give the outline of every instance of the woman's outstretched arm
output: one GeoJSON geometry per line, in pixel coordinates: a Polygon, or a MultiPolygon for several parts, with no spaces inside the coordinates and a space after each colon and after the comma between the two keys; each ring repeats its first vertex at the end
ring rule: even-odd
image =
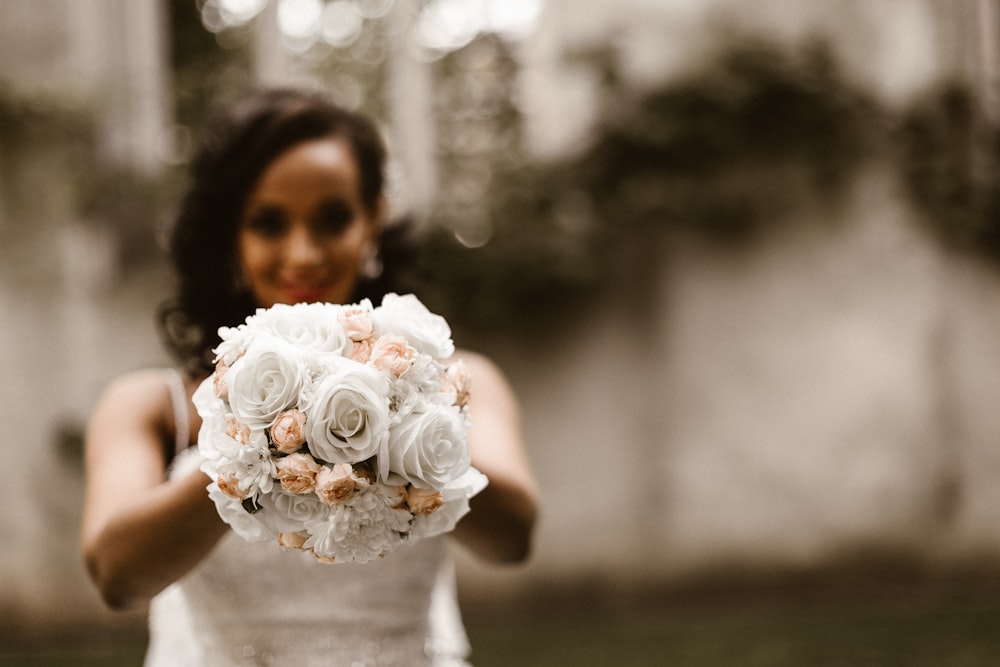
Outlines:
{"type": "Polygon", "coordinates": [[[203,558],[227,530],[206,493],[208,478],[200,470],[166,482],[163,439],[172,432],[173,415],[166,385],[160,371],[145,371],[123,376],[112,383],[101,398],[89,424],[86,441],[86,483],[81,540],[86,566],[107,605],[119,610],[144,604],[163,588],[180,578],[203,558]]]}
{"type": "Polygon", "coordinates": [[[471,377],[469,412],[471,425],[469,434],[472,453],[472,464],[489,478],[489,486],[471,500],[471,510],[456,526],[455,536],[475,554],[489,561],[514,563],[525,560],[530,553],[533,530],[538,511],[538,491],[523,443],[519,409],[514,395],[505,377],[493,363],[483,356],[462,352],[458,357],[464,361],[471,377]]]}

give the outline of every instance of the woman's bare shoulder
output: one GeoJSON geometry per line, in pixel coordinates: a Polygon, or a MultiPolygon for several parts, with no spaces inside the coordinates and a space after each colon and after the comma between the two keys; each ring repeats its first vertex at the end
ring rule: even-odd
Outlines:
{"type": "Polygon", "coordinates": [[[459,349],[445,364],[461,362],[465,367],[471,382],[471,391],[474,402],[480,404],[491,403],[494,409],[506,406],[511,410],[515,409],[516,401],[511,384],[504,372],[496,362],[484,354],[466,349],[459,349]]]}
{"type": "Polygon", "coordinates": [[[105,388],[98,407],[98,413],[113,413],[117,415],[129,414],[133,417],[145,420],[161,417],[169,407],[169,392],[170,370],[163,368],[145,368],[124,373],[112,379],[105,388]]]}
{"type": "Polygon", "coordinates": [[[476,351],[465,349],[456,349],[455,353],[445,361],[446,365],[458,362],[461,362],[472,372],[488,373],[502,376],[502,372],[498,365],[489,357],[482,353],[476,351]]]}

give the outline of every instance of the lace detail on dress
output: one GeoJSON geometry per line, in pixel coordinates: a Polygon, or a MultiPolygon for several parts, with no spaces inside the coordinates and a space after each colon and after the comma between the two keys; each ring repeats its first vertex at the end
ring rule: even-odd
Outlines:
{"type": "Polygon", "coordinates": [[[151,638],[147,667],[186,665],[226,666],[261,665],[331,666],[371,665],[424,666],[466,665],[467,644],[453,595],[451,565],[445,557],[447,545],[440,539],[425,540],[374,563],[333,565],[318,563],[310,556],[268,543],[247,543],[230,533],[199,569],[155,598],[150,612],[151,638]]]}
{"type": "MultiPolygon", "coordinates": [[[[145,667],[349,666],[353,665],[451,667],[467,666],[468,644],[456,600],[454,568],[445,537],[427,539],[392,553],[376,563],[324,565],[305,553],[283,548],[272,542],[250,543],[229,532],[195,570],[157,596],[150,605],[150,642],[145,667]]],[[[201,459],[194,447],[181,450],[171,465],[171,476],[179,476],[196,469],[201,459]]]]}

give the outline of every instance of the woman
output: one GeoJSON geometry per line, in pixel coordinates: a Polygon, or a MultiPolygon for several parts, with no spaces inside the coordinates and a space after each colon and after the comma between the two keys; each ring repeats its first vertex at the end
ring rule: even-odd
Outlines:
{"type": "MultiPolygon", "coordinates": [[[[384,148],[373,124],[314,95],[290,90],[271,90],[252,95],[215,120],[191,166],[191,182],[174,229],[170,252],[179,278],[177,298],[164,309],[161,324],[167,344],[184,364],[185,374],[157,369],[135,372],[114,380],[98,403],[87,433],[87,483],[81,543],[89,572],[108,605],[119,610],[150,603],[151,642],[146,665],[218,665],[463,664],[467,648],[453,590],[453,572],[442,537],[424,540],[369,565],[328,565],[270,543],[248,543],[235,536],[220,519],[205,489],[210,480],[198,469],[194,438],[200,424],[190,396],[210,371],[218,326],[238,324],[258,307],[306,301],[351,302],[372,289],[379,270],[378,246],[386,209],[383,190],[384,148]]],[[[494,364],[477,354],[459,352],[472,376],[473,396],[470,402],[472,463],[491,480],[452,535],[475,554],[496,562],[518,562],[528,554],[538,496],[521,441],[516,400],[494,364]]]]}

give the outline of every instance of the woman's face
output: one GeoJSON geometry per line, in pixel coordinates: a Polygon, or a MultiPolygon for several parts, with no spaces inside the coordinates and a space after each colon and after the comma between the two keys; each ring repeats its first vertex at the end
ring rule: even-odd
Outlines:
{"type": "Polygon", "coordinates": [[[318,302],[346,303],[353,295],[364,259],[372,249],[379,223],[374,212],[367,210],[361,203],[358,168],[348,144],[339,138],[325,138],[301,143],[280,154],[264,171],[248,198],[238,231],[237,250],[243,277],[259,306],[266,307],[279,303],[318,302]]]}

